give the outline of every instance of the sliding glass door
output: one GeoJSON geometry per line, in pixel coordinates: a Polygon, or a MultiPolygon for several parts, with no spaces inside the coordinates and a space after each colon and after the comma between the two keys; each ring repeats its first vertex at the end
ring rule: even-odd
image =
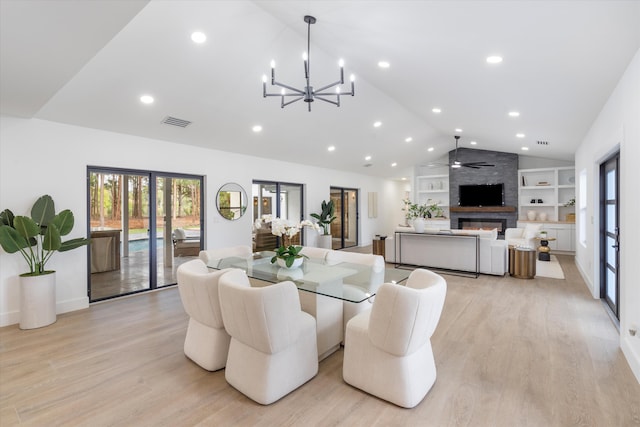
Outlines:
{"type": "Polygon", "coordinates": [[[359,219],[358,202],[358,190],[346,188],[331,187],[330,192],[331,199],[334,203],[336,220],[332,222],[331,226],[332,244],[332,249],[340,249],[350,247],[358,246],[358,223],[359,219]]]}
{"type": "MultiPolygon", "coordinates": [[[[252,188],[252,192],[253,220],[267,216],[275,217],[292,220],[297,222],[303,220],[303,188],[302,184],[285,183],[261,181],[254,181],[252,188]]],[[[259,228],[253,227],[253,251],[259,251],[272,250],[280,245],[279,238],[271,234],[271,230],[269,224],[265,224],[259,228]]],[[[293,238],[292,244],[304,244],[304,233],[300,233],[293,238]]]]}
{"type": "Polygon", "coordinates": [[[201,211],[202,187],[202,177],[186,176],[163,173],[90,167],[88,171],[88,189],[89,233],[92,240],[89,257],[90,272],[88,293],[91,302],[158,288],[176,283],[176,268],[183,262],[197,257],[203,240],[203,227],[201,211]]]}

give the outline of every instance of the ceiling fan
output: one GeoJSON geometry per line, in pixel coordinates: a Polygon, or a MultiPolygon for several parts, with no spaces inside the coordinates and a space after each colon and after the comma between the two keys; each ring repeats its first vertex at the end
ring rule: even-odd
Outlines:
{"type": "Polygon", "coordinates": [[[458,145],[458,141],[461,137],[459,135],[455,135],[455,146],[454,161],[449,166],[452,168],[469,167],[467,168],[479,169],[482,167],[495,167],[495,165],[483,161],[473,162],[462,162],[458,161],[457,156],[458,145]]]}

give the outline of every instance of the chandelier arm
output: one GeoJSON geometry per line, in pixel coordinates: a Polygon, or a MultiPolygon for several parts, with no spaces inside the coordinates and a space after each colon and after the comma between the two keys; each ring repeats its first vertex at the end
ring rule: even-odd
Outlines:
{"type": "MultiPolygon", "coordinates": [[[[333,101],[322,97],[316,94],[315,99],[321,100],[325,102],[333,104],[337,106],[341,106],[340,105],[339,101],[333,101]]],[[[334,96],[337,94],[331,94],[334,96]]],[[[338,99],[339,100],[339,96],[338,99]]]]}
{"type": "Polygon", "coordinates": [[[324,90],[329,89],[336,86],[340,85],[342,83],[339,81],[332,83],[322,87],[314,91],[314,93],[318,93],[323,91],[324,90]]]}
{"type": "Polygon", "coordinates": [[[274,82],[273,85],[291,90],[299,94],[304,95],[305,93],[304,91],[278,82],[274,82]]]}
{"type": "MultiPolygon", "coordinates": [[[[314,96],[334,96],[338,95],[338,93],[332,92],[315,92],[314,90],[314,96]]],[[[353,92],[340,92],[339,95],[342,96],[348,96],[348,95],[352,96],[354,95],[353,92]]]]}
{"type": "Polygon", "coordinates": [[[300,94],[294,93],[285,93],[284,95],[280,93],[268,93],[263,96],[265,97],[285,97],[300,96],[300,94]]]}
{"type": "Polygon", "coordinates": [[[293,103],[303,99],[305,97],[299,97],[297,98],[285,103],[283,98],[281,105],[281,108],[285,108],[284,107],[289,105],[293,103]]]}

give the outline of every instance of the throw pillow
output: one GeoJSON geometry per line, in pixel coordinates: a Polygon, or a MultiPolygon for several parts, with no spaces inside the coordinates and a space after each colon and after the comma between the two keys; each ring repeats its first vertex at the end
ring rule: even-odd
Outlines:
{"type": "Polygon", "coordinates": [[[542,224],[527,224],[525,227],[523,234],[523,238],[527,239],[531,239],[536,238],[541,228],[542,224]]]}

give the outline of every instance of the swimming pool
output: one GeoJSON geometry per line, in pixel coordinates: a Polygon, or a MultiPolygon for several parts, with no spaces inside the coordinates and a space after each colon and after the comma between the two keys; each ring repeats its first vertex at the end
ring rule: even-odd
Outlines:
{"type": "MultiPolygon", "coordinates": [[[[149,239],[138,239],[136,240],[130,240],[128,244],[129,252],[145,251],[149,250],[149,239]]],[[[164,239],[160,238],[156,239],[157,244],[157,248],[162,248],[164,245],[164,239]]]]}

